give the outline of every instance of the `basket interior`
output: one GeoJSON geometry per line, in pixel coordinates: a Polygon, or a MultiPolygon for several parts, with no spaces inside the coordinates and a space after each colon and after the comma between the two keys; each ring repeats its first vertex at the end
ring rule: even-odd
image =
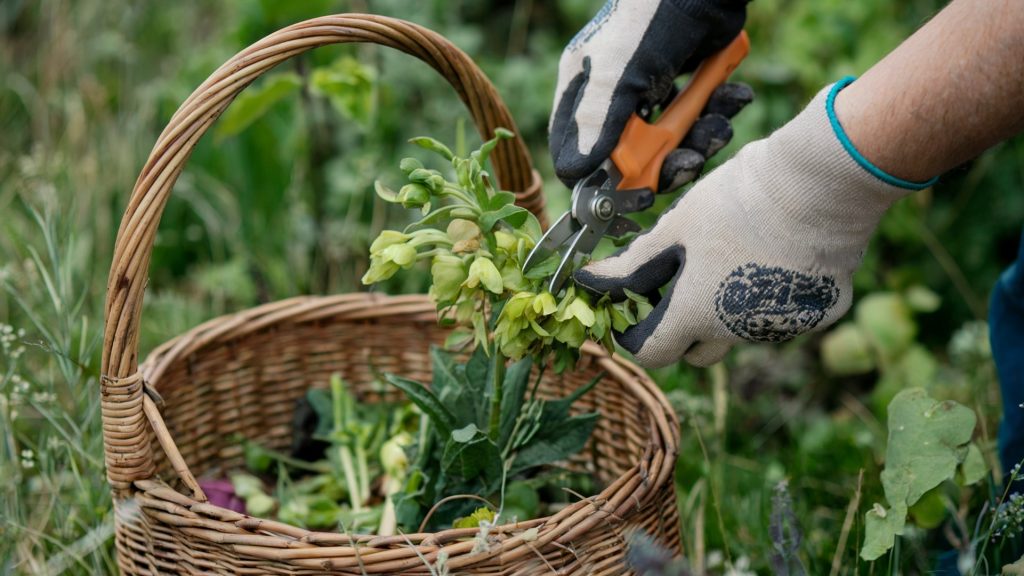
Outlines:
{"type": "MultiPolygon", "coordinates": [[[[389,372],[427,383],[431,377],[429,346],[443,341],[446,330],[438,327],[432,312],[424,314],[422,308],[415,313],[354,317],[348,313],[305,319],[288,316],[272,323],[262,319],[254,329],[234,329],[184,353],[169,358],[166,350],[150,360],[166,362],[167,368],[149,382],[165,400],[161,410],[166,426],[194,477],[221,477],[231,470],[244,467],[240,436],[286,452],[291,444],[293,410],[297,399],[311,387],[327,387],[331,374],[339,372],[359,401],[374,402],[396,392],[380,382],[378,374],[389,372]]],[[[610,375],[605,375],[596,387],[574,404],[573,412],[599,411],[601,415],[587,447],[566,465],[576,472],[587,472],[605,486],[631,468],[645,451],[652,426],[640,401],[610,375]]],[[[593,357],[585,354],[575,370],[559,375],[547,369],[538,392],[543,397],[560,397],[590,381],[601,369],[593,357]]],[[[161,479],[181,488],[159,445],[154,442],[153,449],[161,479]]],[[[239,324],[235,315],[212,322],[215,331],[218,322],[239,324]]],[[[211,323],[202,328],[207,335],[211,330],[211,323]]],[[[196,338],[191,332],[182,338],[196,338]]]]}

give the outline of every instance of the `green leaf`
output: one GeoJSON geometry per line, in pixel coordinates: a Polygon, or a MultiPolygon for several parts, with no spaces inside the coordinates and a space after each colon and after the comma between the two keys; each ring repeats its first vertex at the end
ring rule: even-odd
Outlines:
{"type": "Polygon", "coordinates": [[[409,142],[427,150],[437,153],[449,161],[453,160],[454,155],[448,147],[435,139],[428,137],[413,137],[409,142]]]}
{"type": "Polygon", "coordinates": [[[506,370],[500,405],[501,409],[501,426],[498,445],[503,448],[507,445],[516,421],[520,416],[526,393],[533,364],[533,359],[528,356],[512,365],[506,370]]]}
{"type": "Polygon", "coordinates": [[[524,275],[527,279],[534,280],[544,280],[550,278],[556,271],[560,263],[560,255],[554,254],[544,260],[533,266],[529,270],[525,271],[524,275]]]}
{"type": "Polygon", "coordinates": [[[430,390],[418,382],[391,374],[385,374],[387,381],[401,390],[408,396],[409,400],[416,404],[430,419],[443,437],[449,437],[457,419],[430,390]]]}
{"type": "Polygon", "coordinates": [[[982,453],[976,443],[972,442],[968,448],[967,454],[960,466],[957,480],[960,485],[965,486],[976,484],[985,478],[988,472],[988,466],[982,453]]]}
{"type": "Polygon", "coordinates": [[[310,405],[313,409],[317,416],[317,425],[314,433],[314,437],[327,438],[333,429],[333,400],[329,391],[318,388],[307,390],[306,398],[310,405]]]}
{"type": "Polygon", "coordinates": [[[462,388],[464,380],[458,375],[457,364],[453,356],[437,346],[431,346],[430,351],[430,355],[432,367],[432,376],[431,391],[439,395],[449,388],[455,389],[462,388]]]}
{"type": "Polygon", "coordinates": [[[515,475],[528,469],[564,460],[583,449],[595,426],[599,415],[596,412],[566,419],[553,425],[545,427],[528,444],[517,451],[509,475],[515,475]]]}
{"type": "Polygon", "coordinates": [[[441,463],[444,476],[458,478],[469,481],[479,478],[486,488],[483,493],[492,492],[492,487],[500,481],[502,469],[500,452],[496,444],[488,437],[474,426],[469,431],[467,427],[459,431],[459,440],[455,440],[455,434],[450,434],[444,448],[441,463]],[[467,439],[468,432],[472,432],[471,436],[467,439]]]}
{"type": "Polygon", "coordinates": [[[486,389],[487,385],[491,378],[492,364],[486,352],[482,347],[475,348],[473,353],[465,365],[464,372],[467,385],[478,391],[482,391],[486,389]]]}
{"type": "Polygon", "coordinates": [[[378,196],[385,201],[391,203],[398,203],[398,194],[378,180],[377,179],[374,183],[375,192],[378,196]]]}
{"type": "Polygon", "coordinates": [[[506,206],[513,205],[516,199],[516,197],[514,193],[506,191],[496,191],[489,199],[486,205],[482,206],[485,210],[490,211],[498,210],[506,206]]]}
{"type": "Polygon", "coordinates": [[[866,514],[865,531],[865,540],[860,553],[861,557],[866,560],[875,560],[890,550],[894,545],[896,536],[903,534],[907,509],[904,503],[887,510],[876,502],[873,508],[866,514]]]}
{"type": "Polygon", "coordinates": [[[914,505],[910,507],[909,512],[917,526],[926,529],[934,529],[941,525],[946,516],[947,512],[946,507],[943,501],[942,488],[937,486],[924,494],[914,505]]]}
{"type": "Polygon", "coordinates": [[[485,163],[491,153],[502,139],[507,139],[514,138],[514,133],[504,128],[496,128],[494,132],[494,137],[483,143],[479,149],[470,155],[482,165],[485,163]]]}
{"type": "Polygon", "coordinates": [[[480,431],[475,424],[471,423],[462,428],[452,431],[451,436],[452,440],[459,443],[467,443],[473,440],[480,431]]]}
{"type": "Polygon", "coordinates": [[[529,214],[525,208],[510,204],[502,207],[496,210],[486,212],[481,215],[479,221],[480,227],[485,233],[492,230],[499,220],[504,221],[513,228],[518,228],[524,224],[529,214]]]}
{"type": "Polygon", "coordinates": [[[954,476],[958,465],[965,461],[976,420],[975,412],[953,401],[938,401],[930,398],[922,387],[901,391],[889,405],[888,423],[889,433],[885,468],[881,475],[884,492],[891,506],[888,511],[878,506],[867,515],[865,541],[860,554],[866,560],[874,560],[886,552],[893,544],[895,536],[902,533],[908,507],[918,502],[925,493],[954,476]]]}
{"type": "Polygon", "coordinates": [[[250,87],[239,95],[220,119],[215,130],[215,140],[219,142],[226,138],[236,135],[267,113],[273,105],[297,91],[302,86],[302,80],[297,74],[290,72],[271,74],[257,87],[250,87]]]}

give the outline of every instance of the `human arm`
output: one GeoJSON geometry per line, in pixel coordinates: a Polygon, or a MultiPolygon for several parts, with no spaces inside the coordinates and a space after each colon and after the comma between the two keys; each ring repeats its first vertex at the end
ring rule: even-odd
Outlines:
{"type": "Polygon", "coordinates": [[[698,366],[716,362],[738,341],[778,342],[831,325],[848,310],[853,297],[851,278],[883,213],[898,199],[931,183],[928,179],[1021,130],[1023,53],[1018,39],[1024,36],[1024,21],[1011,2],[956,1],[858,81],[828,86],[793,120],[765,139],[752,143],[698,183],[660,218],[652,230],[636,239],[619,255],[589,265],[575,275],[578,283],[592,291],[621,297],[625,288],[658,299],[661,286],[668,288],[648,318],[616,339],[646,366],[661,366],[682,358],[698,366]]]}
{"type": "Polygon", "coordinates": [[[835,107],[838,118],[856,149],[881,170],[905,180],[922,181],[942,173],[976,156],[991,146],[1024,130],[1024,6],[1018,0],[955,0],[897,48],[837,95],[835,107]]]}

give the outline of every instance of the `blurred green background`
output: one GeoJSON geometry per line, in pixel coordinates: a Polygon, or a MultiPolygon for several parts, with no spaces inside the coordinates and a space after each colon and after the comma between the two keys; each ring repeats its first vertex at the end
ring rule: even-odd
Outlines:
{"type": "MultiPolygon", "coordinates": [[[[135,179],[158,135],[179,104],[219,65],[241,49],[278,28],[317,15],[352,11],[399,16],[440,32],[476,59],[504,96],[543,176],[552,214],[566,207],[569,194],[552,175],[546,147],[546,127],[561,47],[600,8],[600,0],[340,1],[103,2],[99,0],[3,0],[0,11],[0,321],[11,333],[0,353],[0,573],[105,573],[113,571],[112,518],[102,465],[97,386],[105,281],[118,223],[135,179]]],[[[999,406],[984,327],[988,294],[999,272],[1012,260],[1024,218],[1024,141],[1017,137],[943,177],[935,187],[902,200],[887,215],[854,281],[860,302],[839,337],[806,337],[780,347],[741,346],[723,364],[705,371],[676,366],[654,374],[681,413],[684,442],[678,477],[685,549],[697,573],[770,573],[776,543],[768,529],[778,482],[787,480],[801,537],[796,552],[810,574],[826,573],[837,556],[844,574],[876,570],[855,559],[864,511],[882,499],[878,473],[885,442],[885,405],[902,387],[924,385],[937,397],[958,399],[981,415],[978,436],[991,459],[999,406]],[[855,494],[854,521],[844,548],[836,545],[855,494]]],[[[323,48],[283,64],[248,89],[197,147],[166,208],[153,255],[143,321],[143,352],[214,315],[297,294],[358,291],[370,241],[383,227],[399,225],[407,215],[387,208],[370,192],[375,178],[398,179],[397,160],[411,153],[407,138],[427,134],[451,143],[464,133],[471,148],[478,140],[467,114],[448,85],[427,66],[387,48],[353,45],[323,48]]],[[[748,10],[753,52],[735,75],[758,93],[756,101],[735,120],[735,140],[712,164],[784,123],[821,87],[847,74],[863,73],[945,3],[935,0],[756,0],[748,10]]],[[[936,552],[953,547],[941,527],[974,521],[970,506],[945,514],[943,502],[976,502],[985,495],[949,489],[939,497],[939,508],[906,537],[902,553],[876,563],[879,572],[896,565],[911,573],[925,572],[936,552]]],[[[426,276],[391,284],[390,292],[422,292],[426,276]]]]}

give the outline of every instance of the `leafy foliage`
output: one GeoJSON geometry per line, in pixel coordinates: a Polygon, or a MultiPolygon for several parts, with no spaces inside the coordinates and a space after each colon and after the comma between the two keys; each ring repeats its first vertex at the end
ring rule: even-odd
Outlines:
{"type": "MultiPolygon", "coordinates": [[[[454,355],[436,347],[431,350],[435,374],[430,387],[389,374],[387,379],[406,394],[430,420],[426,431],[412,448],[414,462],[404,488],[394,497],[399,524],[411,531],[416,530],[428,511],[445,497],[467,494],[509,496],[509,511],[528,513],[537,507],[536,493],[524,484],[519,483],[513,494],[502,490],[513,477],[530,475],[541,468],[564,460],[582,449],[596,424],[597,414],[570,415],[570,405],[596,384],[595,380],[566,397],[558,400],[544,400],[527,391],[533,360],[528,356],[507,368],[502,391],[506,398],[497,404],[493,400],[494,388],[484,388],[484,383],[493,381],[494,363],[479,346],[466,364],[458,363],[454,355]],[[494,409],[500,410],[501,432],[497,437],[486,434],[494,409]]],[[[473,500],[461,500],[444,506],[431,516],[430,527],[446,526],[478,506],[473,500]]]]}
{"type": "MultiPolygon", "coordinates": [[[[930,398],[924,390],[917,388],[903,391],[894,398],[889,408],[889,435],[886,464],[881,479],[890,508],[886,509],[876,503],[866,516],[866,536],[860,555],[867,560],[877,559],[893,546],[895,537],[903,533],[909,506],[916,504],[927,492],[946,480],[953,478],[958,468],[966,462],[970,449],[970,442],[977,416],[969,409],[953,401],[940,402],[930,398]]],[[[973,457],[964,475],[966,479],[979,480],[977,457],[973,457]]]]}

